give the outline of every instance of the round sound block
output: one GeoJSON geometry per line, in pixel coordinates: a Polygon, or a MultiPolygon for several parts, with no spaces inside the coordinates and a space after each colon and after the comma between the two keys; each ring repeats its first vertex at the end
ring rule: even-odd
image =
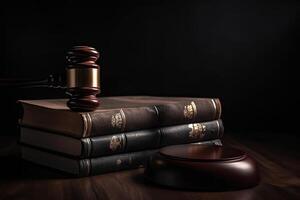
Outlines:
{"type": "Polygon", "coordinates": [[[239,189],[251,187],[257,185],[259,182],[259,174],[254,160],[250,156],[238,149],[220,146],[212,145],[186,144],[188,145],[179,145],[166,147],[162,149],[150,159],[145,169],[145,176],[151,181],[158,184],[171,187],[186,189],[224,190],[231,189],[239,189]]]}

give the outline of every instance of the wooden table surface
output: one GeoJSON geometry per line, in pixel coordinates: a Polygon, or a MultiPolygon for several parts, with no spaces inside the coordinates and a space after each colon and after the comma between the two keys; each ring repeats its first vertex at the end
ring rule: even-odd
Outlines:
{"type": "Polygon", "coordinates": [[[212,192],[202,191],[192,191],[176,190],[157,186],[145,181],[143,177],[143,169],[125,171],[84,178],[71,178],[61,173],[23,161],[19,158],[18,149],[15,137],[0,136],[0,161],[1,165],[0,176],[0,200],[27,199],[43,199],[41,200],[53,199],[57,200],[64,199],[111,199],[115,200],[138,199],[148,200],[153,199],[173,200],[196,199],[200,200],[219,199],[244,200],[257,199],[255,200],[264,199],[272,200],[279,199],[300,199],[300,160],[298,138],[294,135],[266,133],[230,134],[228,132],[224,139],[224,144],[230,146],[237,147],[247,152],[258,161],[261,177],[261,181],[259,185],[253,188],[234,191],[216,191],[212,192]]]}

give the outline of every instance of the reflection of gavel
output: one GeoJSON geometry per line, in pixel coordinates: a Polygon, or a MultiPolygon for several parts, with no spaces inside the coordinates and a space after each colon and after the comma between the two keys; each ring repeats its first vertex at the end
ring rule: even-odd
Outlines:
{"type": "Polygon", "coordinates": [[[99,101],[96,96],[100,91],[100,71],[99,66],[95,63],[99,57],[99,54],[94,48],[86,46],[74,46],[71,50],[67,52],[67,61],[66,76],[58,76],[50,75],[47,79],[37,80],[29,80],[7,79],[0,79],[0,87],[11,88],[24,88],[41,87],[60,88],[65,89],[70,98],[67,103],[67,105],[71,110],[76,111],[91,111],[96,109],[99,105],[99,101]]]}
{"type": "Polygon", "coordinates": [[[67,60],[68,64],[67,71],[67,94],[71,95],[67,104],[70,109],[74,111],[91,111],[99,106],[99,101],[96,96],[100,91],[100,81],[99,66],[95,63],[99,57],[99,54],[94,48],[85,46],[74,46],[67,54],[67,60]]]}

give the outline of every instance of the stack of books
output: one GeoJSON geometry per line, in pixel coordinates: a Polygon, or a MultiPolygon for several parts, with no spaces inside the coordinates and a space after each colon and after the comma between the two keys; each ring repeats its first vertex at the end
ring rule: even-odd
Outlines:
{"type": "Polygon", "coordinates": [[[154,154],[160,148],[164,146],[191,143],[206,143],[219,144],[224,131],[221,119],[221,105],[219,99],[203,98],[163,97],[135,96],[124,96],[120,97],[100,97],[100,106],[94,112],[72,112],[66,105],[66,99],[22,100],[20,102],[23,108],[23,114],[20,120],[20,141],[22,145],[22,158],[29,161],[80,176],[86,176],[127,169],[143,166],[150,156],[154,154]]]}

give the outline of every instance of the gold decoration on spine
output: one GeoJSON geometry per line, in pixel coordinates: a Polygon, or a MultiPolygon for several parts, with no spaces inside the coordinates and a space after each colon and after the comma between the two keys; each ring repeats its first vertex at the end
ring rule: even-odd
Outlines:
{"type": "Polygon", "coordinates": [[[215,99],[215,100],[217,107],[217,116],[218,120],[220,117],[221,119],[222,109],[221,103],[219,99],[215,99]]]}
{"type": "Polygon", "coordinates": [[[82,151],[84,156],[89,157],[90,157],[91,153],[92,143],[91,144],[91,139],[89,138],[84,138],[82,139],[83,149],[85,151],[82,151]]]}
{"type": "Polygon", "coordinates": [[[212,99],[213,107],[214,105],[215,115],[215,119],[219,119],[221,116],[221,104],[219,99],[212,99]]]}
{"type": "Polygon", "coordinates": [[[159,111],[157,107],[157,106],[154,105],[153,107],[155,111],[157,116],[159,117],[159,111]]]}
{"type": "Polygon", "coordinates": [[[123,121],[122,125],[122,129],[124,132],[126,125],[126,117],[124,112],[121,108],[120,111],[120,112],[122,116],[123,121]]]}
{"type": "Polygon", "coordinates": [[[206,126],[202,124],[198,123],[194,123],[196,124],[190,124],[187,126],[191,129],[189,133],[189,137],[193,139],[200,138],[204,136],[206,130],[206,126]]]}
{"type": "Polygon", "coordinates": [[[219,120],[216,121],[216,122],[218,130],[218,136],[220,139],[220,127],[219,120]]]}
{"type": "Polygon", "coordinates": [[[79,171],[80,169],[80,174],[83,176],[89,176],[91,172],[91,163],[90,159],[84,159],[80,161],[80,167],[79,171]]]}
{"type": "Polygon", "coordinates": [[[124,142],[122,138],[124,137],[121,136],[112,136],[110,143],[110,147],[109,145],[110,150],[115,151],[122,148],[124,142]]]}
{"type": "Polygon", "coordinates": [[[217,114],[217,108],[216,103],[214,99],[211,99],[212,105],[213,103],[214,113],[214,120],[216,118],[217,114]]]}
{"type": "Polygon", "coordinates": [[[112,127],[117,128],[123,130],[121,131],[125,130],[126,122],[126,117],[124,112],[121,108],[120,110],[121,111],[117,113],[113,115],[112,114],[111,123],[112,127]]]}
{"type": "Polygon", "coordinates": [[[184,117],[187,119],[192,120],[190,119],[195,119],[195,118],[197,114],[197,109],[196,105],[194,101],[191,101],[191,103],[187,105],[184,106],[184,117]]]}
{"type": "Polygon", "coordinates": [[[89,113],[83,113],[81,114],[83,121],[83,130],[82,137],[89,137],[91,135],[91,131],[92,121],[91,117],[89,113]]]}
{"type": "Polygon", "coordinates": [[[117,114],[112,115],[111,121],[111,125],[115,128],[116,127],[120,129],[122,128],[122,124],[123,122],[122,117],[120,113],[115,113],[117,114]]]}
{"type": "Polygon", "coordinates": [[[122,160],[121,159],[117,159],[116,162],[117,165],[121,165],[122,164],[122,160]]]}

